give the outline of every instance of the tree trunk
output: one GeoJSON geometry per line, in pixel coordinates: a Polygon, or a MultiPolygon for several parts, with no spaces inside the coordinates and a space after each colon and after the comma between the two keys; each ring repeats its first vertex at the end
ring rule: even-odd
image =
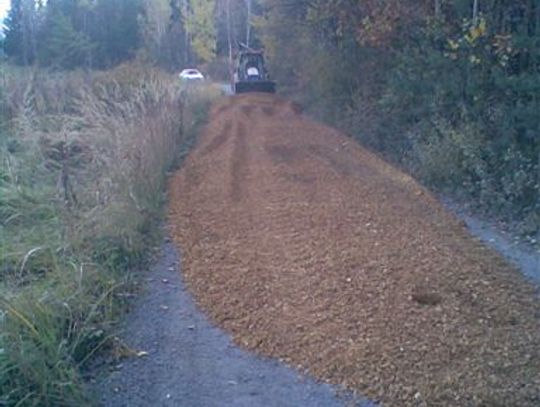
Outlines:
{"type": "Polygon", "coordinates": [[[189,5],[188,0],[184,0],[183,3],[183,7],[184,29],[184,35],[185,33],[184,42],[184,62],[185,66],[189,65],[190,61],[190,52],[189,54],[190,40],[189,31],[187,28],[187,20],[189,17],[189,5]]]}
{"type": "Polygon", "coordinates": [[[441,0],[434,0],[435,4],[434,6],[435,10],[435,15],[436,19],[440,19],[441,15],[441,0]]]}
{"type": "Polygon", "coordinates": [[[246,44],[248,48],[250,47],[251,27],[251,16],[252,4],[251,0],[246,0],[247,7],[246,26],[246,44]]]}
{"type": "Polygon", "coordinates": [[[231,19],[230,0],[227,0],[226,7],[226,15],[227,23],[226,21],[227,29],[228,52],[229,73],[230,77],[232,84],[233,70],[233,47],[232,42],[231,23],[231,19]]]}

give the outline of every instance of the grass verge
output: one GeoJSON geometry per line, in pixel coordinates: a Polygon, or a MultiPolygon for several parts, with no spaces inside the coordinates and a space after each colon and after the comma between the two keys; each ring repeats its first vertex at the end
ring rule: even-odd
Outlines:
{"type": "Polygon", "coordinates": [[[145,67],[123,66],[109,72],[57,74],[36,71],[4,70],[2,74],[0,151],[0,406],[72,406],[92,403],[83,390],[82,371],[95,354],[110,342],[112,329],[125,307],[133,277],[131,270],[144,262],[150,245],[158,236],[157,225],[161,219],[167,173],[185,153],[187,144],[193,143],[196,128],[203,120],[210,101],[217,93],[215,89],[204,87],[186,94],[170,76],[145,67]]]}

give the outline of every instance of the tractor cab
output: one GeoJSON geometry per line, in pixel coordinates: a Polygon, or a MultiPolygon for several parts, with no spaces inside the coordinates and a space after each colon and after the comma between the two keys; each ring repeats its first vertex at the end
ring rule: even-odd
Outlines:
{"type": "Polygon", "coordinates": [[[266,69],[263,51],[248,49],[246,49],[239,52],[233,80],[235,93],[258,92],[275,93],[275,89],[276,85],[274,81],[270,80],[268,73],[266,69]]]}

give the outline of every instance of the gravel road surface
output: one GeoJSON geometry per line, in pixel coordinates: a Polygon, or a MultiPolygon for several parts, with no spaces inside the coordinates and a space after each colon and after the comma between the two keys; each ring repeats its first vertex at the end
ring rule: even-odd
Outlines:
{"type": "Polygon", "coordinates": [[[167,241],[163,243],[161,256],[148,272],[144,294],[137,300],[133,310],[126,319],[120,338],[133,350],[148,352],[147,356],[125,359],[120,369],[102,376],[93,386],[103,406],[118,407],[174,406],[199,407],[273,407],[330,407],[353,406],[369,407],[374,405],[341,391],[330,385],[318,383],[277,361],[256,356],[236,347],[225,333],[211,325],[195,305],[190,294],[186,290],[179,271],[179,255],[174,245],[167,241]]]}
{"type": "Polygon", "coordinates": [[[375,401],[392,406],[515,405],[537,407],[540,403],[540,305],[535,287],[513,265],[471,235],[465,223],[445,209],[439,200],[412,178],[365,149],[339,131],[303,116],[299,106],[275,95],[247,94],[226,98],[215,104],[197,145],[179,171],[170,179],[170,234],[182,251],[182,271],[188,288],[208,318],[233,336],[235,344],[310,372],[314,377],[354,390],[375,401]]]}

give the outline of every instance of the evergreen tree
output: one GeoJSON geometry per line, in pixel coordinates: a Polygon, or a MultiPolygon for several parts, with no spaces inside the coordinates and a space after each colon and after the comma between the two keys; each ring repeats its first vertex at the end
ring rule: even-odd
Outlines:
{"type": "Polygon", "coordinates": [[[166,38],[171,20],[173,11],[173,4],[168,0],[144,0],[144,18],[141,24],[146,48],[150,55],[157,61],[163,61],[164,57],[164,51],[166,44],[166,38]]]}
{"type": "Polygon", "coordinates": [[[139,17],[142,12],[142,5],[140,0],[98,0],[93,8],[91,21],[88,28],[88,33],[91,40],[97,44],[95,55],[96,64],[101,67],[108,67],[122,62],[132,57],[141,45],[140,36],[139,17]]]}
{"type": "Polygon", "coordinates": [[[19,63],[28,63],[27,57],[25,55],[24,45],[23,20],[23,7],[22,0],[11,0],[11,8],[4,23],[5,27],[5,32],[4,49],[7,55],[19,63]]]}
{"type": "Polygon", "coordinates": [[[76,31],[69,18],[60,11],[56,11],[48,20],[48,25],[47,36],[40,48],[40,62],[44,65],[68,69],[85,65],[85,59],[93,48],[92,44],[88,38],[84,33],[76,31]]]}
{"type": "Polygon", "coordinates": [[[133,56],[139,46],[139,24],[138,19],[141,10],[139,0],[49,0],[45,6],[45,20],[40,33],[40,61],[43,65],[67,68],[72,68],[80,66],[106,68],[122,62],[133,56]]]}

